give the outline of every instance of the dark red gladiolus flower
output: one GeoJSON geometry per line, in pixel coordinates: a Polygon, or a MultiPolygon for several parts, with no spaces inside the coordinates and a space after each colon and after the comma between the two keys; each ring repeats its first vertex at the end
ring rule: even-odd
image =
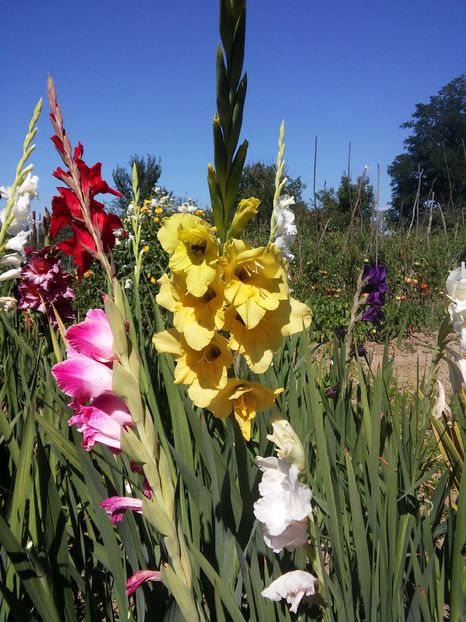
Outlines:
{"type": "Polygon", "coordinates": [[[38,251],[31,253],[27,263],[22,270],[18,287],[19,299],[18,308],[36,310],[47,314],[53,326],[57,324],[52,304],[61,318],[64,322],[74,321],[75,317],[71,304],[74,294],[71,288],[71,275],[61,269],[61,260],[56,256],[52,254],[48,246],[38,251]]]}

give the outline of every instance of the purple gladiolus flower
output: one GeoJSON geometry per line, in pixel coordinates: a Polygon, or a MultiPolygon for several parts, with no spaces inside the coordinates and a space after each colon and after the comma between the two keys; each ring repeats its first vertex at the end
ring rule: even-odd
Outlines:
{"type": "Polygon", "coordinates": [[[370,266],[366,265],[363,272],[362,279],[363,284],[362,289],[362,293],[367,295],[364,301],[367,309],[361,314],[361,319],[365,321],[376,322],[380,320],[383,316],[382,308],[385,302],[385,295],[388,290],[386,283],[386,267],[382,264],[370,266]]]}
{"type": "Polygon", "coordinates": [[[338,384],[335,384],[328,388],[325,393],[326,397],[330,398],[331,399],[336,397],[339,391],[339,387],[340,388],[338,384]]]}

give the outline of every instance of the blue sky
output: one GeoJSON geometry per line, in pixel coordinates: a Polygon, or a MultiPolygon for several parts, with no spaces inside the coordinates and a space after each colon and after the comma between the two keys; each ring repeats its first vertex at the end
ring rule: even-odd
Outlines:
{"type": "MultiPolygon", "coordinates": [[[[83,142],[87,164],[102,161],[104,177],[110,182],[112,169],[118,164],[126,165],[131,153],[160,155],[163,173],[159,182],[179,195],[193,198],[208,205],[206,169],[213,156],[211,122],[215,107],[215,50],[219,40],[217,0],[187,1],[64,0],[2,2],[0,129],[0,184],[11,184],[26,128],[36,100],[42,95],[44,104],[33,161],[40,181],[39,209],[49,205],[57,182],[50,176],[60,161],[49,139],[51,134],[46,97],[47,74],[54,77],[66,128],[72,143],[83,142]]],[[[248,0],[245,68],[249,77],[242,136],[250,142],[248,161],[274,162],[278,132],[282,118],[286,125],[286,160],[291,176],[300,176],[307,185],[305,196],[310,197],[312,187],[314,138],[318,136],[317,187],[337,185],[347,166],[349,141],[352,146],[351,173],[356,178],[366,165],[375,186],[377,163],[381,170],[381,207],[391,199],[386,166],[402,151],[405,132],[398,127],[410,118],[417,102],[426,102],[445,84],[466,71],[466,5],[463,0],[338,0],[248,0]]]]}

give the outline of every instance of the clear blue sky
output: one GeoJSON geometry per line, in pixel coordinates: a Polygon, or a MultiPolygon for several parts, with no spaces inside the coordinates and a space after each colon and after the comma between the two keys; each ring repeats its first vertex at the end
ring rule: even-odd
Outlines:
{"type": "MultiPolygon", "coordinates": [[[[26,128],[36,100],[42,95],[44,104],[33,161],[40,180],[40,207],[48,206],[57,182],[50,175],[60,161],[49,139],[51,133],[46,98],[46,82],[49,72],[55,81],[67,131],[73,144],[83,142],[87,164],[102,161],[104,176],[110,183],[113,167],[127,164],[130,154],[154,154],[162,158],[161,183],[179,195],[190,196],[207,206],[206,166],[212,159],[211,119],[215,109],[215,50],[219,39],[217,0],[187,1],[57,0],[2,2],[0,129],[0,184],[11,184],[26,128]]],[[[427,102],[443,85],[466,71],[466,5],[463,0],[286,0],[248,0],[246,62],[249,83],[242,136],[250,142],[248,160],[274,161],[280,120],[286,122],[286,159],[291,176],[300,175],[308,187],[304,196],[311,197],[314,141],[318,135],[317,187],[336,185],[347,166],[348,144],[352,144],[352,176],[356,177],[367,163],[371,180],[376,184],[376,165],[381,166],[381,207],[391,198],[386,167],[401,150],[406,133],[398,127],[410,118],[417,102],[427,102]]]]}

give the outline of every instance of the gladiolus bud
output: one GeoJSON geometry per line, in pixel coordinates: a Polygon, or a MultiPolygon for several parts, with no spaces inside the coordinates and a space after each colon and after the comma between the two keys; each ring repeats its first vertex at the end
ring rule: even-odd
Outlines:
{"type": "Polygon", "coordinates": [[[301,442],[297,435],[287,420],[279,418],[272,422],[273,431],[273,435],[267,435],[267,439],[272,441],[276,446],[277,455],[288,462],[289,464],[293,464],[298,467],[299,471],[303,471],[305,467],[305,461],[304,450],[301,442]]]}
{"type": "Polygon", "coordinates": [[[254,217],[257,213],[260,202],[257,198],[252,197],[250,198],[241,200],[237,208],[228,232],[228,237],[239,238],[250,219],[254,217]]]}

